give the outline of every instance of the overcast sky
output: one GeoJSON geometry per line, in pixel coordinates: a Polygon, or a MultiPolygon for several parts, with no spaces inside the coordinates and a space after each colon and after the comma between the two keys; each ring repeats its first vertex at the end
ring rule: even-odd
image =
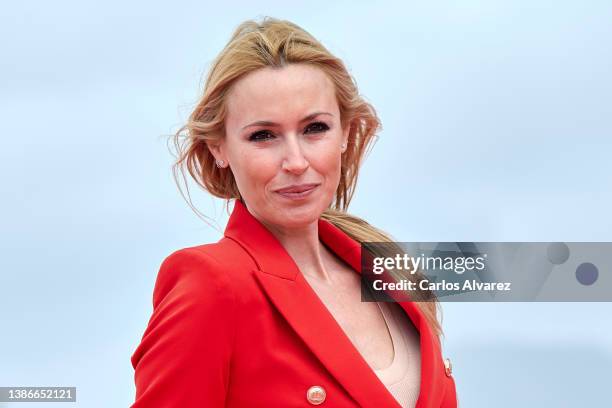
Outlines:
{"type": "MultiPolygon", "coordinates": [[[[227,218],[221,202],[191,187],[196,206],[219,223],[216,231],[194,215],[178,193],[171,174],[166,138],[182,124],[196,101],[205,71],[241,20],[269,15],[291,20],[308,30],[345,61],[364,96],[377,108],[384,130],[363,166],[351,211],[403,241],[612,241],[612,171],[612,76],[612,4],[608,1],[522,1],[332,2],[220,2],[213,6],[201,2],[109,1],[9,2],[0,11],[0,128],[1,132],[0,271],[0,386],[76,386],[79,407],[128,406],[134,399],[133,370],[129,362],[150,317],[153,284],[162,259],[176,249],[218,240],[227,218]]],[[[598,405],[607,389],[601,384],[612,363],[611,303],[526,304],[444,304],[444,353],[452,360],[462,407],[511,407],[546,394],[538,406],[598,405]]]]}

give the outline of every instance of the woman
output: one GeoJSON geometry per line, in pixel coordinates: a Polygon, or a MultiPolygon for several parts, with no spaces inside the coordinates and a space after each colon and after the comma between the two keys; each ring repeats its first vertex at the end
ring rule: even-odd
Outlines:
{"type": "Polygon", "coordinates": [[[218,242],[180,249],[169,255],[160,267],[153,295],[153,313],[140,343],[131,359],[135,371],[136,399],[132,407],[295,407],[317,405],[333,407],[456,407],[455,386],[448,362],[442,359],[439,339],[440,331],[435,302],[412,303],[361,302],[360,277],[361,241],[390,241],[389,237],[364,221],[345,213],[352,196],[361,160],[380,125],[374,109],[361,98],[344,64],[301,28],[292,23],[266,17],[260,24],[250,20],[240,25],[210,69],[203,95],[185,127],[175,134],[179,154],[175,170],[186,168],[199,184],[215,196],[235,201],[223,238],[218,242]],[[182,131],[187,129],[187,139],[179,141],[182,131]]]}

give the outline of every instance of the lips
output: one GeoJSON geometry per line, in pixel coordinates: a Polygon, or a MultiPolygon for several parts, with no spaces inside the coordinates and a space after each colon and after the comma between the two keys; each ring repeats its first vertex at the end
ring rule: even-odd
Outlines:
{"type": "Polygon", "coordinates": [[[281,193],[298,193],[302,192],[307,191],[319,185],[318,183],[307,183],[309,184],[292,185],[281,189],[275,190],[276,192],[281,193]]]}

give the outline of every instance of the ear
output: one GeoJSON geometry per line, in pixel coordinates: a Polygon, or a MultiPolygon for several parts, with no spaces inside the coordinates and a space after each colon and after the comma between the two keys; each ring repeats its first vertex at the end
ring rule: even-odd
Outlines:
{"type": "Polygon", "coordinates": [[[216,161],[221,161],[222,159],[224,163],[228,163],[228,161],[224,152],[224,146],[222,142],[215,143],[208,141],[206,143],[209,150],[214,157],[216,161]]]}
{"type": "Polygon", "coordinates": [[[345,128],[342,132],[342,141],[347,147],[348,149],[348,140],[351,127],[351,125],[352,124],[348,123],[345,128]]]}

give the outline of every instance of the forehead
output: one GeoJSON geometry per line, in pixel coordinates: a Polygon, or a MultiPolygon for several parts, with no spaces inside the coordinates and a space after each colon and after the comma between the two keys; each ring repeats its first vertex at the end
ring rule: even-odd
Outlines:
{"type": "Polygon", "coordinates": [[[320,68],[305,64],[291,64],[281,68],[265,67],[250,73],[236,82],[232,87],[227,96],[227,106],[228,110],[227,121],[228,126],[242,126],[255,120],[271,120],[281,123],[300,119],[311,111],[322,110],[334,113],[337,108],[337,104],[333,82],[329,78],[320,68]]]}

